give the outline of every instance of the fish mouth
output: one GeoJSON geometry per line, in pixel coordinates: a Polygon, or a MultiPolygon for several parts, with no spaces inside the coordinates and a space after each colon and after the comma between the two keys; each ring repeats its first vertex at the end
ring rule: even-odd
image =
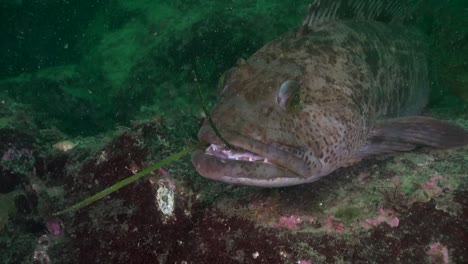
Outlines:
{"type": "Polygon", "coordinates": [[[308,178],[310,170],[306,162],[287,150],[249,138],[234,132],[228,131],[221,131],[222,136],[236,149],[229,148],[217,137],[209,126],[205,125],[199,130],[198,138],[211,144],[204,150],[196,150],[192,155],[192,163],[199,174],[207,178],[218,181],[231,184],[265,187],[279,187],[295,185],[311,181],[308,178]]]}

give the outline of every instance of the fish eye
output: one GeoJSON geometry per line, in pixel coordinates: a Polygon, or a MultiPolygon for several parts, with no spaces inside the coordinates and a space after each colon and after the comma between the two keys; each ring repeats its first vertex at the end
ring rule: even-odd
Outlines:
{"type": "Polygon", "coordinates": [[[221,91],[221,94],[225,92],[224,91],[226,88],[226,83],[228,79],[229,79],[233,72],[234,72],[235,68],[233,67],[223,73],[220,77],[218,81],[217,87],[218,91],[221,91]]]}
{"type": "Polygon", "coordinates": [[[279,89],[277,96],[277,102],[281,108],[289,113],[294,113],[298,112],[301,108],[300,86],[298,82],[293,80],[287,80],[282,83],[279,89]]]}

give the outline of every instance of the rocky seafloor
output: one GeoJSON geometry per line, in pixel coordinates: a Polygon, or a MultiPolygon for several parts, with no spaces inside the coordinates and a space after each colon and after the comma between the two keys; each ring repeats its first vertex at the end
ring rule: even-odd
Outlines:
{"type": "Polygon", "coordinates": [[[317,182],[295,187],[272,189],[232,186],[210,181],[198,176],[191,166],[188,157],[155,171],[146,177],[80,210],[57,217],[54,213],[106,187],[183,148],[188,143],[181,140],[181,135],[192,129],[190,122],[154,118],[150,120],[136,122],[130,127],[122,128],[111,136],[96,138],[63,139],[58,131],[34,130],[27,131],[8,128],[0,128],[1,177],[0,256],[3,263],[28,263],[34,259],[34,263],[339,263],[463,263],[468,260],[468,148],[445,150],[423,149],[409,153],[381,156],[338,171],[317,182]]]}

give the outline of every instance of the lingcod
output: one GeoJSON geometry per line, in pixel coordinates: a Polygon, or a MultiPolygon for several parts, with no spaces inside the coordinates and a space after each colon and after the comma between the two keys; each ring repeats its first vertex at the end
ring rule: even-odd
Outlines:
{"type": "Polygon", "coordinates": [[[429,117],[419,115],[428,102],[429,91],[428,60],[428,38],[416,29],[402,22],[412,8],[401,1],[330,1],[322,5],[317,1],[309,6],[309,11],[301,26],[268,43],[247,59],[239,59],[236,65],[225,73],[220,80],[222,91],[218,101],[210,115],[223,140],[216,133],[206,120],[198,133],[198,138],[211,144],[204,150],[197,150],[192,155],[192,163],[199,174],[210,179],[232,184],[266,187],[281,187],[313,182],[341,167],[349,166],[373,155],[412,150],[418,147],[449,148],[468,144],[468,131],[454,124],[429,117]],[[346,17],[350,10],[354,11],[352,17],[346,17]]]}

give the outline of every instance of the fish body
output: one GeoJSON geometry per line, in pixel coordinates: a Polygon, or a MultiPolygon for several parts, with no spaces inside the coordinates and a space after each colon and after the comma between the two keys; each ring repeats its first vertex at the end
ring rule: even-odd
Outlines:
{"type": "Polygon", "coordinates": [[[311,182],[331,173],[338,168],[350,165],[366,157],[377,154],[411,150],[418,146],[451,147],[468,143],[468,132],[452,124],[426,117],[415,117],[427,103],[429,92],[427,53],[427,38],[416,30],[400,24],[389,24],[368,20],[333,20],[307,28],[305,33],[300,29],[290,32],[267,44],[246,60],[240,60],[235,67],[227,71],[221,82],[222,90],[220,98],[211,115],[220,133],[235,149],[229,149],[215,134],[206,121],[198,133],[200,139],[213,144],[204,151],[195,151],[191,161],[202,176],[227,183],[268,187],[279,187],[311,182]]]}

